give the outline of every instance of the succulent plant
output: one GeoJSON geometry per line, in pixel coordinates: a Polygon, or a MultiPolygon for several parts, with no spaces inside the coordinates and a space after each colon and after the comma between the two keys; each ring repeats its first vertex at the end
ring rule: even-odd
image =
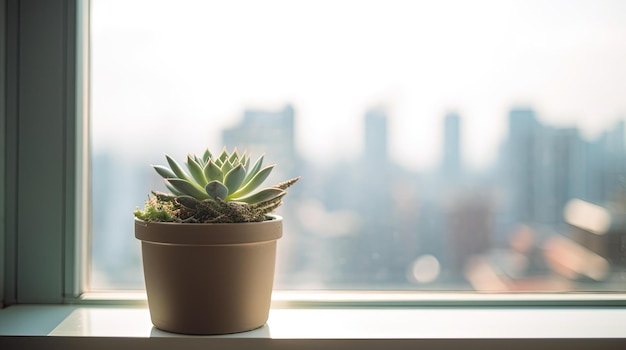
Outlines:
{"type": "Polygon", "coordinates": [[[239,222],[262,221],[266,219],[267,215],[280,206],[286,189],[295,183],[299,177],[266,188],[258,189],[268,177],[275,165],[263,166],[264,156],[259,157],[253,164],[249,155],[245,152],[240,156],[236,148],[230,153],[225,149],[215,158],[207,148],[201,156],[188,154],[185,165],[186,170],[169,155],[165,156],[169,166],[153,165],[157,173],[164,178],[165,184],[172,194],[153,192],[154,196],[147,200],[145,211],[137,210],[134,215],[142,220],[189,222],[239,222]]]}

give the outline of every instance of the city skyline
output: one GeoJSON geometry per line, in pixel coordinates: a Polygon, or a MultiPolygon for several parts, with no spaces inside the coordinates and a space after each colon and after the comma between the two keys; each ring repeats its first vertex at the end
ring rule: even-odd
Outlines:
{"type": "MultiPolygon", "coordinates": [[[[295,145],[293,152],[304,160],[314,163],[319,166],[331,165],[357,159],[363,155],[372,152],[372,145],[367,149],[367,117],[384,116],[384,125],[386,136],[385,142],[376,146],[383,149],[375,154],[385,154],[387,158],[397,163],[401,163],[409,170],[419,172],[433,171],[442,166],[441,162],[452,162],[469,170],[478,172],[487,171],[498,161],[498,153],[510,130],[510,126],[506,122],[504,133],[497,143],[486,152],[493,153],[488,162],[483,163],[478,167],[474,167],[468,157],[463,141],[468,136],[464,131],[469,121],[461,110],[450,108],[438,116],[438,123],[432,130],[439,132],[438,141],[430,150],[433,155],[433,161],[423,166],[416,167],[406,166],[410,158],[399,159],[391,150],[391,142],[394,138],[393,130],[389,127],[395,118],[388,113],[390,109],[380,105],[365,110],[360,120],[355,124],[355,129],[361,132],[359,146],[354,154],[334,159],[330,163],[320,162],[315,162],[316,158],[310,158],[298,148],[300,135],[297,134],[297,127],[300,121],[297,107],[290,103],[286,103],[279,107],[266,109],[253,107],[243,109],[238,116],[232,118],[228,126],[219,131],[219,142],[205,142],[201,140],[195,143],[202,145],[197,149],[210,148],[214,149],[223,147],[232,144],[224,132],[247,122],[269,130],[267,126],[262,126],[263,122],[260,118],[269,114],[281,115],[285,109],[289,109],[290,119],[281,119],[281,122],[287,122],[286,126],[292,128],[293,132],[288,135],[289,141],[295,145]],[[449,117],[454,117],[454,129],[449,129],[449,117]],[[454,138],[456,143],[452,147],[449,143],[450,136],[454,138]],[[448,159],[451,155],[457,159],[448,159]],[[453,150],[452,154],[446,153],[453,150]],[[219,145],[214,147],[210,144],[219,145]]],[[[506,121],[510,112],[516,110],[532,110],[536,122],[551,128],[576,130],[577,134],[586,142],[595,142],[604,137],[607,132],[619,128],[626,132],[624,125],[626,118],[616,119],[613,123],[595,131],[594,137],[588,137],[585,130],[575,125],[552,124],[542,119],[545,114],[530,105],[513,105],[499,118],[506,121]]],[[[150,155],[161,157],[163,152],[183,156],[193,151],[180,145],[174,145],[169,150],[157,150],[150,155]]],[[[249,135],[252,143],[260,137],[251,131],[249,135]]],[[[145,157],[145,154],[139,153],[134,157],[145,157]]],[[[132,153],[125,151],[123,155],[132,155],[132,153]]]]}
{"type": "Polygon", "coordinates": [[[299,115],[295,131],[298,150],[308,159],[336,161],[360,154],[362,138],[360,116],[371,108],[381,105],[389,109],[390,155],[416,169],[434,166],[442,128],[439,117],[451,109],[458,110],[465,119],[462,146],[469,166],[480,166],[494,160],[498,145],[506,133],[504,116],[512,105],[535,106],[542,122],[560,126],[577,126],[588,140],[624,117],[626,101],[623,96],[626,65],[626,3],[619,1],[414,1],[336,1],[292,2],[288,1],[248,2],[179,1],[174,5],[166,1],[92,1],[92,124],[94,147],[129,148],[119,140],[141,138],[133,147],[139,153],[160,146],[168,150],[180,145],[184,150],[219,146],[220,130],[233,126],[245,108],[272,110],[291,102],[299,115]]]}
{"type": "MultiPolygon", "coordinates": [[[[362,115],[364,136],[369,152],[329,169],[321,169],[301,158],[295,149],[293,134],[295,109],[288,105],[279,110],[246,110],[239,124],[222,131],[224,141],[229,148],[253,147],[252,152],[268,152],[268,161],[279,163],[277,171],[303,176],[301,183],[290,193],[289,204],[280,210],[290,219],[285,224],[286,234],[281,244],[277,282],[281,288],[339,288],[376,285],[383,288],[411,288],[415,286],[430,288],[469,288],[464,271],[474,258],[506,249],[511,235],[528,235],[519,227],[527,227],[532,232],[533,246],[525,248],[525,254],[538,254],[545,240],[568,235],[563,216],[565,205],[573,199],[603,205],[611,204],[626,173],[626,159],[624,122],[604,133],[604,137],[594,142],[584,141],[577,129],[549,126],[539,121],[533,109],[512,109],[507,116],[510,131],[499,149],[498,163],[483,173],[468,172],[459,153],[460,126],[462,122],[456,112],[443,117],[446,144],[438,166],[426,172],[414,172],[391,160],[384,152],[388,141],[387,116],[377,108],[362,115]],[[437,262],[437,273],[420,270],[423,261],[437,262]],[[412,276],[405,273],[412,265],[417,269],[412,276]]],[[[127,219],[131,208],[140,204],[146,193],[162,185],[160,179],[143,163],[125,163],[117,154],[97,153],[93,155],[93,178],[94,242],[98,248],[94,252],[97,286],[106,285],[102,272],[108,269],[123,269],[125,273],[112,279],[135,286],[139,283],[138,256],[127,219]],[[124,185],[129,195],[120,198],[109,189],[114,177],[125,177],[124,185]]],[[[538,255],[525,273],[539,273],[548,278],[545,262],[538,255]]],[[[619,250],[611,256],[622,259],[619,250]]],[[[615,260],[619,270],[621,260],[615,260]]]]}

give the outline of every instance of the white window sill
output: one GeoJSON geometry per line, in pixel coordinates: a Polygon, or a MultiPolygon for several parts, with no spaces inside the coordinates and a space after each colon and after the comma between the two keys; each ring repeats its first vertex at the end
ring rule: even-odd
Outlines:
{"type": "Polygon", "coordinates": [[[194,348],[198,347],[235,349],[314,348],[402,349],[423,346],[430,348],[454,348],[475,349],[512,347],[540,349],[584,348],[603,349],[626,349],[626,307],[558,307],[554,308],[504,307],[320,308],[273,308],[266,326],[253,331],[223,336],[192,336],[173,334],[155,329],[150,322],[148,309],[144,306],[16,305],[0,311],[0,349],[27,348],[31,345],[51,348],[112,348],[118,346],[140,349],[194,348]]]}

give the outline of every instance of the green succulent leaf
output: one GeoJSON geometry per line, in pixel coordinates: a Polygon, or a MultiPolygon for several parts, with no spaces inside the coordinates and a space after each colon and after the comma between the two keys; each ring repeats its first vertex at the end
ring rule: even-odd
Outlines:
{"type": "Polygon", "coordinates": [[[238,162],[239,164],[239,155],[237,149],[235,148],[228,159],[228,160],[234,167],[238,162]]]}
{"type": "Polygon", "coordinates": [[[224,176],[224,184],[228,189],[228,193],[235,193],[239,188],[245,179],[246,173],[243,165],[239,164],[230,171],[224,176]]]}
{"type": "Polygon", "coordinates": [[[204,151],[202,158],[204,163],[204,164],[208,163],[209,159],[213,158],[212,157],[212,155],[208,148],[204,151]]]}
{"type": "Polygon", "coordinates": [[[247,154],[247,151],[244,151],[239,159],[239,163],[243,165],[246,170],[246,166],[247,160],[249,158],[247,154]]]}
{"type": "Polygon", "coordinates": [[[248,183],[259,171],[261,168],[263,163],[264,155],[260,156],[262,157],[259,157],[250,170],[249,170],[247,175],[245,179],[244,178],[244,183],[248,183]]]}
{"type": "Polygon", "coordinates": [[[191,182],[183,179],[174,178],[170,179],[166,179],[175,189],[181,192],[186,195],[188,195],[200,200],[209,198],[208,194],[203,191],[191,182]]]}
{"type": "Polygon", "coordinates": [[[205,164],[205,163],[202,158],[197,156],[197,155],[194,154],[193,156],[193,160],[201,167],[199,168],[203,168],[205,164]]]}
{"type": "Polygon", "coordinates": [[[172,158],[168,155],[165,155],[168,163],[169,164],[172,171],[173,171],[177,178],[183,179],[188,181],[191,182],[192,180],[178,163],[172,158]]]}
{"type": "Polygon", "coordinates": [[[219,160],[220,162],[220,164],[222,164],[227,160],[229,156],[227,151],[226,148],[224,148],[219,156],[216,161],[219,160]]]}
{"type": "Polygon", "coordinates": [[[191,196],[183,195],[176,197],[176,201],[187,208],[194,209],[198,206],[199,202],[198,200],[191,196]]]}
{"type": "Polygon", "coordinates": [[[243,202],[250,204],[261,203],[259,202],[264,202],[280,197],[286,194],[286,191],[277,188],[269,187],[271,188],[266,188],[260,191],[250,195],[242,197],[232,198],[232,201],[243,202]]]}
{"type": "Polygon", "coordinates": [[[207,164],[205,166],[203,170],[205,176],[208,182],[215,180],[219,181],[223,181],[223,177],[224,175],[221,170],[219,166],[218,166],[211,160],[209,160],[207,164]]]}
{"type": "Polygon", "coordinates": [[[175,178],[177,177],[175,173],[171,171],[172,170],[164,166],[158,165],[154,165],[152,166],[159,175],[164,178],[175,178]]]}
{"type": "Polygon", "coordinates": [[[187,160],[187,168],[188,168],[191,175],[195,181],[199,185],[202,187],[206,186],[207,180],[205,177],[205,175],[201,166],[190,155],[188,155],[187,160]]]}
{"type": "Polygon", "coordinates": [[[250,157],[248,154],[242,162],[242,164],[243,164],[246,171],[247,173],[250,167],[250,157]]]}
{"type": "Polygon", "coordinates": [[[227,174],[228,172],[234,168],[234,166],[229,160],[225,160],[221,167],[221,170],[223,174],[227,174]]]}
{"type": "Polygon", "coordinates": [[[167,181],[165,181],[165,185],[174,195],[179,196],[184,195],[184,193],[178,190],[172,185],[167,181]]]}
{"type": "Polygon", "coordinates": [[[214,180],[214,181],[209,182],[205,187],[206,193],[211,197],[214,199],[219,198],[224,199],[227,197],[228,193],[228,188],[223,184],[219,181],[214,180]]]}
{"type": "Polygon", "coordinates": [[[231,197],[239,197],[244,196],[250,193],[259,187],[267,178],[275,166],[276,165],[269,165],[264,168],[260,171],[255,174],[252,178],[248,180],[248,183],[244,182],[241,188],[234,193],[232,193],[231,197]]]}

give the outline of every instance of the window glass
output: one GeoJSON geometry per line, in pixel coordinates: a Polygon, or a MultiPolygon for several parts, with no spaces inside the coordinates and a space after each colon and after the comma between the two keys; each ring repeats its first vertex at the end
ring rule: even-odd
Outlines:
{"type": "Polygon", "coordinates": [[[165,164],[164,152],[181,161],[189,153],[238,147],[277,165],[274,175],[278,179],[302,175],[278,212],[285,217],[285,235],[279,242],[276,289],[450,290],[540,292],[626,290],[626,158],[624,122],[626,115],[626,2],[605,0],[587,1],[341,1],[232,1],[92,0],[91,65],[91,289],[143,289],[140,247],[134,237],[132,211],[143,203],[151,189],[166,190],[150,164],[165,164]]]}

